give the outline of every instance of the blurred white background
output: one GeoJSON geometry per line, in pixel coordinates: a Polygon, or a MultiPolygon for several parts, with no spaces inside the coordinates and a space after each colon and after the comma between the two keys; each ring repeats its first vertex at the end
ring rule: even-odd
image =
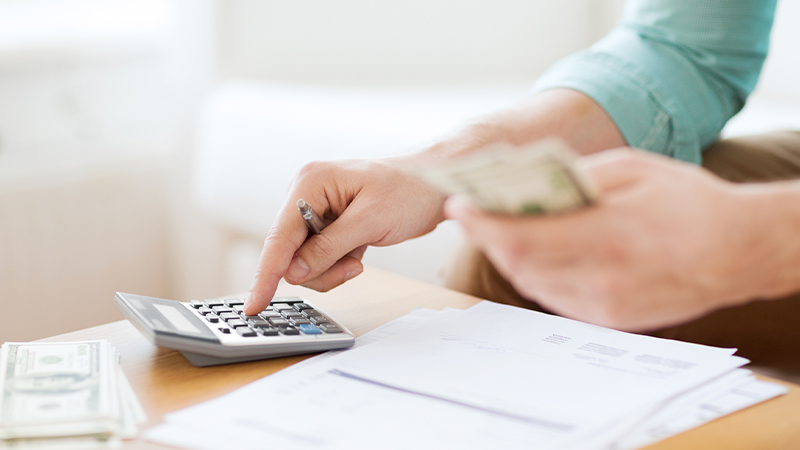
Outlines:
{"type": "MultiPolygon", "coordinates": [[[[0,305],[0,341],[33,339],[120,319],[113,305],[113,292],[122,291],[183,300],[212,297],[248,289],[261,244],[293,173],[305,162],[315,159],[380,156],[415,149],[470,117],[514,101],[553,62],[596,41],[616,23],[623,4],[622,0],[408,0],[400,3],[361,0],[0,0],[0,305]]],[[[735,119],[727,134],[798,125],[800,59],[795,51],[800,3],[783,0],[774,34],[774,50],[752,106],[735,119]]],[[[456,233],[446,225],[437,234],[395,249],[369,249],[367,263],[433,282],[456,233]]]]}

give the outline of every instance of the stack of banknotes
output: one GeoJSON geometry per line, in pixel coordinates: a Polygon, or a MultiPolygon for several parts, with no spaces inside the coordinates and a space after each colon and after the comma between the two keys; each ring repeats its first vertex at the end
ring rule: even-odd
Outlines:
{"type": "Polygon", "coordinates": [[[493,213],[520,214],[550,214],[574,210],[591,204],[598,199],[598,191],[589,178],[574,166],[578,155],[564,142],[557,139],[548,139],[520,146],[504,143],[494,144],[475,154],[450,161],[446,164],[414,167],[411,171],[444,193],[466,195],[476,207],[493,213]]]}
{"type": "Polygon", "coordinates": [[[84,341],[79,342],[29,343],[4,342],[0,351],[0,385],[2,389],[0,400],[0,447],[27,449],[100,449],[115,448],[121,445],[121,439],[136,436],[139,425],[146,421],[145,414],[119,364],[119,355],[116,349],[106,341],[84,341]]]}

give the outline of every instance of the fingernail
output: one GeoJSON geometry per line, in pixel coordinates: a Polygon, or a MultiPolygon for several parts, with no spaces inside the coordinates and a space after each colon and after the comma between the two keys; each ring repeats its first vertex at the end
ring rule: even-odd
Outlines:
{"type": "Polygon", "coordinates": [[[307,276],[310,271],[310,268],[306,262],[299,256],[295,255],[291,263],[290,264],[285,276],[287,279],[296,282],[301,282],[307,276]]]}
{"type": "Polygon", "coordinates": [[[354,278],[363,272],[363,268],[359,268],[351,270],[347,273],[345,277],[345,281],[348,281],[354,278]]]}

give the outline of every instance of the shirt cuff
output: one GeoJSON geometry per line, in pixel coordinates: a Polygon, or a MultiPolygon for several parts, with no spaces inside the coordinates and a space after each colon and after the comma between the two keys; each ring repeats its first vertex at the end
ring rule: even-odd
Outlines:
{"type": "Polygon", "coordinates": [[[578,91],[590,97],[603,108],[615,123],[629,146],[645,149],[697,164],[701,163],[701,147],[696,136],[690,132],[691,126],[681,123],[682,119],[674,99],[667,95],[664,86],[634,65],[610,54],[589,50],[564,59],[549,70],[534,84],[533,91],[538,92],[555,88],[566,88],[578,91]]]}

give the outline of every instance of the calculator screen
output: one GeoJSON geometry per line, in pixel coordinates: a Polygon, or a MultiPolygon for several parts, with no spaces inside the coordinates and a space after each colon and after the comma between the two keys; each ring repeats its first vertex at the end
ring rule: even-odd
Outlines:
{"type": "Polygon", "coordinates": [[[158,333],[216,342],[220,342],[208,327],[178,302],[174,301],[130,294],[117,293],[117,298],[127,311],[135,313],[148,328],[158,333]]]}
{"type": "Polygon", "coordinates": [[[177,330],[190,333],[200,334],[203,331],[194,325],[185,317],[181,313],[176,307],[157,304],[152,305],[174,326],[177,330]]]}

